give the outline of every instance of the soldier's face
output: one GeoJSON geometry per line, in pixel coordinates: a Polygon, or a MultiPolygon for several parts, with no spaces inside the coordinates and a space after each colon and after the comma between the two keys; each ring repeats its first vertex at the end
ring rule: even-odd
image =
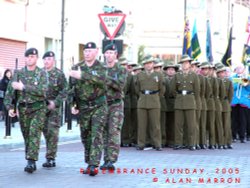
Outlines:
{"type": "Polygon", "coordinates": [[[154,70],[156,72],[161,72],[162,68],[161,70],[161,67],[155,67],[154,70]]]}
{"type": "Polygon", "coordinates": [[[221,78],[225,78],[226,76],[226,71],[221,71],[217,73],[218,77],[221,78]]]}
{"type": "Polygon", "coordinates": [[[116,62],[117,56],[117,51],[109,50],[108,50],[104,53],[105,59],[107,64],[112,64],[116,62]]]}
{"type": "Polygon", "coordinates": [[[191,65],[189,61],[186,61],[182,63],[182,69],[183,71],[188,70],[190,69],[191,65]]]}
{"type": "Polygon", "coordinates": [[[172,76],[176,74],[176,72],[175,68],[171,67],[170,67],[166,69],[166,73],[168,76],[172,76]]]}
{"type": "Polygon", "coordinates": [[[48,70],[51,70],[53,68],[55,60],[54,61],[54,57],[48,57],[44,58],[43,62],[44,60],[44,68],[48,70]]]}
{"type": "Polygon", "coordinates": [[[84,60],[88,62],[91,62],[95,60],[98,53],[98,49],[85,49],[84,52],[84,60]]]}
{"type": "Polygon", "coordinates": [[[201,71],[202,75],[207,76],[209,72],[209,68],[202,68],[201,71]]]}
{"type": "Polygon", "coordinates": [[[144,64],[144,68],[146,71],[150,71],[153,70],[154,63],[152,62],[148,62],[144,64]]]}
{"type": "Polygon", "coordinates": [[[26,57],[25,58],[26,66],[32,66],[36,65],[38,58],[38,56],[36,55],[30,55],[26,57]]]}

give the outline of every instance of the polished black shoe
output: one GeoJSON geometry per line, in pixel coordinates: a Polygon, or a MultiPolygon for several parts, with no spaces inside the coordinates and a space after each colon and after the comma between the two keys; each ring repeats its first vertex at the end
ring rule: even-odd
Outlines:
{"type": "Polygon", "coordinates": [[[200,145],[196,145],[196,149],[199,150],[201,149],[200,145]]]}
{"type": "Polygon", "coordinates": [[[114,163],[110,161],[109,161],[107,165],[107,170],[112,171],[116,170],[115,169],[115,166],[113,165],[114,163]]]}
{"type": "Polygon", "coordinates": [[[189,150],[193,151],[196,150],[196,147],[194,146],[190,146],[189,149],[189,150]]]}
{"type": "Polygon", "coordinates": [[[215,146],[211,145],[207,148],[214,150],[215,148],[215,146]]]}
{"type": "Polygon", "coordinates": [[[29,173],[34,173],[32,172],[36,171],[36,164],[34,160],[28,160],[27,165],[24,169],[24,171],[25,171],[29,173]]]}
{"type": "Polygon", "coordinates": [[[158,151],[162,151],[162,148],[160,147],[155,147],[155,150],[158,151]]]}
{"type": "Polygon", "coordinates": [[[223,149],[228,149],[227,145],[223,145],[223,149]]]}
{"type": "Polygon", "coordinates": [[[202,150],[203,149],[207,149],[207,146],[204,144],[200,146],[202,150]]]}
{"type": "Polygon", "coordinates": [[[178,150],[183,149],[183,146],[181,145],[175,145],[173,148],[173,150],[178,150]]]}
{"type": "Polygon", "coordinates": [[[138,146],[137,145],[136,150],[144,150],[144,147],[140,146],[138,146]]]}
{"type": "Polygon", "coordinates": [[[222,145],[218,145],[218,149],[223,149],[223,146],[222,145]]]}
{"type": "Polygon", "coordinates": [[[227,147],[229,149],[233,149],[232,145],[230,144],[228,144],[227,147]]]}
{"type": "Polygon", "coordinates": [[[103,165],[100,166],[100,169],[103,170],[107,170],[108,166],[107,166],[109,162],[107,161],[105,161],[103,165]]]}
{"type": "Polygon", "coordinates": [[[81,169],[80,172],[83,174],[89,174],[90,172],[90,165],[88,165],[85,169],[81,169]]]}
{"type": "Polygon", "coordinates": [[[98,174],[98,167],[94,165],[90,165],[89,170],[89,174],[90,176],[94,176],[98,174]]]}
{"type": "Polygon", "coordinates": [[[42,166],[45,167],[49,168],[52,167],[56,167],[56,163],[54,159],[47,159],[45,163],[44,162],[42,166]]]}
{"type": "Polygon", "coordinates": [[[128,144],[122,144],[122,147],[130,147],[130,145],[128,144]]]}
{"type": "Polygon", "coordinates": [[[237,139],[233,139],[233,141],[231,142],[236,143],[237,141],[237,139]]]}

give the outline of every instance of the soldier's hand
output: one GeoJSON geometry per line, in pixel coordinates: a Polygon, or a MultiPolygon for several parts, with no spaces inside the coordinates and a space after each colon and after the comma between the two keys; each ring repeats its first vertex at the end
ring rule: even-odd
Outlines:
{"type": "Polygon", "coordinates": [[[47,106],[49,110],[52,110],[56,108],[55,102],[51,100],[47,101],[49,102],[48,106],[47,106]]]}
{"type": "Polygon", "coordinates": [[[71,109],[71,113],[75,115],[79,113],[79,111],[80,110],[76,109],[76,107],[72,107],[71,109]]]}
{"type": "Polygon", "coordinates": [[[11,111],[10,109],[8,113],[10,117],[14,117],[18,114],[14,112],[14,109],[11,109],[11,111]]]}
{"type": "Polygon", "coordinates": [[[13,89],[21,91],[24,89],[24,85],[20,79],[19,82],[14,81],[13,83],[12,81],[12,85],[13,89]]]}
{"type": "Polygon", "coordinates": [[[69,72],[69,76],[74,78],[77,79],[81,79],[81,70],[80,69],[78,70],[72,70],[69,72]]]}

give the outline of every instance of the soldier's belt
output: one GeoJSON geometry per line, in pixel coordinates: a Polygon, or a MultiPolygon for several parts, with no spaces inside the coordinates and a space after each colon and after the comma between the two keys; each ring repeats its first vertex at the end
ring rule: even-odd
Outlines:
{"type": "Polygon", "coordinates": [[[103,104],[104,102],[105,104],[106,98],[105,96],[102,96],[94,100],[90,101],[80,101],[81,104],[79,105],[84,108],[87,107],[97,107],[103,104]]]}
{"type": "Polygon", "coordinates": [[[142,90],[141,93],[147,95],[155,94],[159,92],[159,90],[142,90]]]}
{"type": "Polygon", "coordinates": [[[181,90],[176,92],[179,94],[184,95],[189,95],[194,94],[194,92],[185,90],[181,90]]]}
{"type": "Polygon", "coordinates": [[[38,102],[30,103],[19,103],[19,106],[25,108],[34,108],[39,107],[45,104],[44,101],[36,101],[38,102]]]}

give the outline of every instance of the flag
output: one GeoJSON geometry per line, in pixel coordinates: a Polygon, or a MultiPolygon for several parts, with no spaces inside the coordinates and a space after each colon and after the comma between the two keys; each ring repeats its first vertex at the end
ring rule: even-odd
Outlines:
{"type": "Polygon", "coordinates": [[[233,64],[231,63],[232,47],[232,28],[231,26],[228,40],[228,45],[225,53],[221,61],[222,61],[222,62],[225,66],[229,66],[229,67],[233,64]]]}
{"type": "Polygon", "coordinates": [[[213,61],[212,48],[211,33],[210,27],[210,23],[208,19],[207,22],[207,26],[206,41],[206,54],[207,60],[211,65],[213,61]]]}
{"type": "Polygon", "coordinates": [[[185,22],[184,33],[183,48],[182,55],[187,54],[191,57],[192,57],[192,56],[191,52],[192,54],[191,41],[191,37],[189,25],[189,20],[186,20],[185,22]]]}
{"type": "Polygon", "coordinates": [[[242,60],[242,64],[246,66],[249,66],[250,58],[250,46],[246,44],[244,46],[242,60]]]}
{"type": "Polygon", "coordinates": [[[201,53],[201,49],[199,43],[197,30],[196,23],[196,19],[193,26],[192,35],[191,43],[192,53],[192,58],[194,59],[198,59],[198,58],[201,53]]]}

